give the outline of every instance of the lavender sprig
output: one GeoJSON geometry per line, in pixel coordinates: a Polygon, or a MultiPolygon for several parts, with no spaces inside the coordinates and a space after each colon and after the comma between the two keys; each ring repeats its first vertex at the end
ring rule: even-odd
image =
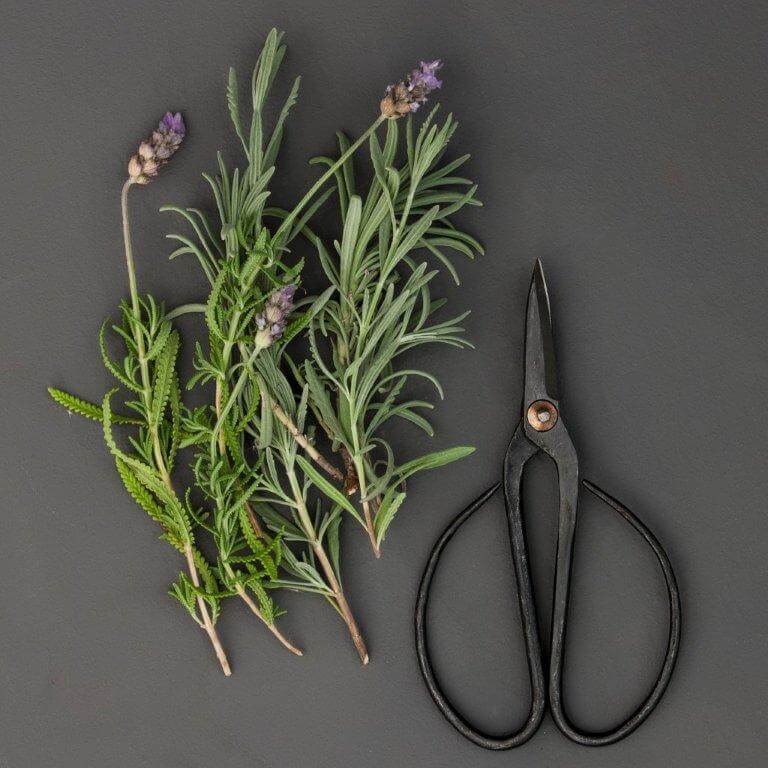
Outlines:
{"type": "MultiPolygon", "coordinates": [[[[469,156],[445,164],[440,162],[457,126],[451,115],[440,125],[435,124],[432,113],[421,123],[415,142],[410,115],[403,148],[398,147],[399,122],[390,120],[385,149],[371,141],[371,162],[374,171],[369,188],[350,189],[345,179],[352,178],[353,169],[349,160],[337,176],[338,196],[341,201],[340,242],[331,250],[317,237],[314,242],[326,277],[334,289],[319,315],[309,325],[311,357],[301,374],[309,387],[310,403],[321,414],[322,424],[334,444],[340,448],[347,472],[343,490],[356,495],[363,513],[344,507],[366,531],[375,555],[379,556],[384,537],[406,499],[405,482],[416,473],[447,464],[471,453],[472,447],[462,446],[436,451],[398,465],[383,428],[392,418],[404,419],[432,436],[435,431],[420,410],[433,408],[431,403],[402,394],[411,377],[424,377],[433,382],[442,398],[441,386],[428,371],[401,369],[397,360],[404,352],[414,356],[423,345],[441,343],[456,347],[469,346],[460,323],[464,315],[436,322],[431,318],[437,306],[430,285],[436,273],[429,262],[432,257],[445,266],[458,284],[458,274],[449,255],[450,250],[472,257],[483,250],[478,242],[451,222],[451,217],[466,205],[477,205],[475,184],[452,174],[469,156]],[[370,200],[389,199],[391,207],[369,205],[370,200]]],[[[413,111],[439,83],[435,75],[440,62],[430,62],[388,91],[382,111],[394,117],[413,111]]]]}
{"type": "Polygon", "coordinates": [[[337,171],[376,131],[382,122],[388,119],[395,119],[414,112],[426,101],[429,94],[442,86],[442,81],[437,78],[436,73],[443,65],[440,59],[427,62],[421,61],[419,68],[415,69],[404,79],[395,84],[387,87],[384,98],[380,101],[380,114],[372,124],[351,144],[347,147],[339,158],[333,163],[328,168],[287,215],[274,235],[273,242],[277,247],[286,245],[288,239],[296,235],[291,230],[298,217],[308,204],[337,171]]]}
{"type": "Polygon", "coordinates": [[[225,675],[232,674],[229,662],[215,627],[220,610],[221,588],[209,564],[196,546],[194,514],[176,491],[171,477],[181,438],[181,420],[182,408],[176,367],[181,337],[171,326],[163,307],[150,296],[139,297],[128,213],[128,192],[134,184],[147,184],[179,148],[186,132],[181,114],[165,114],[153,134],[140,144],[138,153],[131,157],[121,195],[121,206],[125,253],[131,302],[121,302],[121,324],[112,326],[125,344],[124,365],[115,363],[109,356],[105,333],[111,322],[105,322],[100,335],[101,350],[106,367],[129,393],[126,404],[132,413],[131,417],[113,415],[110,400],[116,390],[107,393],[100,406],[87,403],[59,390],[48,390],[56,401],[90,418],[101,420],[105,439],[126,489],[139,505],[163,530],[162,538],[184,556],[187,572],[180,574],[170,591],[208,636],[225,675]],[[134,428],[130,453],[124,451],[113,433],[112,424],[127,424],[134,428]]]}

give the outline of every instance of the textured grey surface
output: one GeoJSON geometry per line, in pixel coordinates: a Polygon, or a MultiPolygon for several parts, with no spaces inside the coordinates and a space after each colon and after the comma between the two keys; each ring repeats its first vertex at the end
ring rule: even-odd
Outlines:
{"type": "MultiPolygon", "coordinates": [[[[0,533],[0,767],[9,768],[84,766],[491,766],[763,766],[766,747],[766,551],[768,540],[765,397],[768,263],[766,259],[768,79],[764,62],[768,16],[764,2],[335,2],[4,2],[0,3],[0,153],[2,459],[0,533]],[[66,415],[46,400],[45,385],[56,384],[97,399],[109,385],[94,343],[99,325],[125,293],[117,200],[125,159],[139,137],[166,108],[183,109],[191,127],[188,146],[157,183],[132,196],[141,285],[172,304],[201,298],[205,285],[191,264],[166,261],[171,221],[155,213],[161,202],[208,204],[199,172],[211,168],[216,147],[236,156],[223,99],[227,66],[246,72],[270,25],[288,30],[285,77],[303,73],[303,92],[289,129],[274,197],[289,202],[313,176],[304,159],[331,148],[335,128],[358,132],[370,121],[383,86],[424,56],[445,57],[443,102],[462,122],[451,151],[473,153],[470,169],[487,207],[464,218],[488,249],[482,262],[461,265],[462,289],[446,288],[455,309],[473,308],[469,329],[476,352],[436,351],[423,363],[441,376],[448,396],[435,413],[439,445],[471,441],[480,448],[470,460],[415,481],[378,563],[357,531],[345,529],[346,582],[372,651],[371,666],[361,669],[333,612],[312,598],[287,597],[286,631],[309,651],[302,661],[285,654],[238,605],[229,605],[220,624],[236,673],[224,680],[203,637],[164,594],[179,565],[120,487],[96,426],[66,415]],[[629,740],[597,751],[572,746],[547,719],[535,740],[511,755],[485,753],[465,742],[442,720],[420,684],[412,644],[412,608],[418,577],[432,541],[449,517],[497,476],[519,400],[523,308],[532,259],[543,257],[552,293],[566,415],[585,473],[629,505],[657,531],[676,565],[684,599],[684,637],[677,675],[656,714],[629,740]]],[[[666,633],[661,579],[648,553],[611,512],[587,502],[579,524],[566,698],[579,723],[599,728],[628,713],[654,676],[666,633]]],[[[434,589],[434,653],[449,690],[488,729],[500,731],[525,715],[527,687],[503,521],[500,506],[475,519],[449,552],[434,589]]],[[[529,480],[531,544],[543,620],[549,613],[554,525],[552,471],[541,461],[529,480]]],[[[404,427],[398,441],[404,456],[414,455],[428,443],[404,427]]]]}

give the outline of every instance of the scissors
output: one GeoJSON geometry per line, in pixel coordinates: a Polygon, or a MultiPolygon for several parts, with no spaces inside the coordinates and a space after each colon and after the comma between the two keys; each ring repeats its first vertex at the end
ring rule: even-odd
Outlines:
{"type": "Polygon", "coordinates": [[[660,701],[671,678],[679,650],[681,623],[680,595],[670,560],[656,537],[629,509],[587,480],[580,481],[586,489],[613,509],[636,530],[652,550],[660,565],[665,580],[669,610],[669,632],[666,652],[658,677],[646,699],[626,721],[605,732],[585,732],[573,725],[564,709],[562,683],[571,568],[576,522],[579,481],[578,458],[562,417],[557,381],[549,298],[541,260],[536,260],[528,298],[525,335],[524,391],[521,416],[505,455],[502,480],[487,490],[453,519],[437,540],[431,553],[419,587],[415,613],[416,646],[419,665],[427,687],[439,710],[457,731],[480,747],[492,750],[504,750],[522,745],[534,735],[542,720],[548,704],[557,727],[567,738],[581,745],[598,746],[612,744],[626,737],[643,723],[660,701]],[[471,725],[457,710],[440,688],[431,663],[428,649],[426,619],[430,587],[441,553],[459,528],[501,488],[503,489],[531,688],[531,706],[526,720],[519,730],[499,737],[489,736],[471,725]],[[556,464],[559,492],[559,518],[550,652],[546,670],[538,627],[521,507],[521,482],[525,464],[541,451],[556,464]]]}

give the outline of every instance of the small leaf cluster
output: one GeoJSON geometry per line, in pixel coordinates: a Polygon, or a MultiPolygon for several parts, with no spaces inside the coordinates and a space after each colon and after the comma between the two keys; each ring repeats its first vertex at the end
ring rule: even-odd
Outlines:
{"type": "Polygon", "coordinates": [[[261,482],[260,465],[250,466],[243,452],[243,422],[235,408],[222,427],[226,442],[226,453],[220,454],[215,447],[214,429],[216,425],[215,414],[210,408],[202,407],[189,414],[184,424],[188,435],[183,446],[196,446],[193,468],[195,486],[201,493],[210,513],[196,517],[198,524],[210,533],[216,547],[217,561],[215,573],[224,590],[218,597],[234,596],[250,590],[258,600],[262,619],[270,626],[282,612],[265,590],[277,578],[282,552],[281,533],[271,539],[256,535],[249,512],[249,500],[261,482]]]}

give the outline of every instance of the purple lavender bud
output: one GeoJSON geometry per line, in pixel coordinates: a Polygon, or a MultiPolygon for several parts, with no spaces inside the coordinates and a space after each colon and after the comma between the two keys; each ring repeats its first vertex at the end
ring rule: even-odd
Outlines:
{"type": "Polygon", "coordinates": [[[440,59],[429,62],[420,61],[420,67],[412,71],[408,77],[393,85],[388,86],[380,105],[382,115],[387,118],[394,119],[415,111],[427,100],[427,96],[434,90],[442,87],[442,81],[437,78],[436,73],[443,65],[440,59]]]}
{"type": "MultiPolygon", "coordinates": [[[[172,133],[177,134],[182,140],[186,133],[185,125],[180,111],[174,114],[167,112],[160,122],[158,128],[161,133],[172,133]]],[[[422,68],[424,65],[422,62],[422,68]]]]}
{"type": "Polygon", "coordinates": [[[293,284],[289,285],[285,286],[278,292],[277,300],[280,306],[288,310],[293,306],[293,299],[297,286],[293,284]]]}
{"type": "Polygon", "coordinates": [[[266,300],[263,311],[254,318],[258,330],[255,337],[255,343],[258,348],[263,349],[267,348],[282,336],[287,324],[288,317],[293,307],[293,298],[297,286],[290,284],[272,292],[266,300]]]}
{"type": "Polygon", "coordinates": [[[139,152],[130,158],[128,166],[129,178],[133,183],[148,184],[157,174],[160,168],[167,163],[174,153],[179,149],[186,134],[186,128],[180,112],[173,114],[168,111],[158,124],[158,128],[140,145],[139,152]]]}
{"type": "Polygon", "coordinates": [[[425,95],[433,90],[440,88],[443,82],[437,78],[435,73],[442,67],[442,63],[439,59],[431,62],[420,62],[420,69],[413,70],[409,78],[409,90],[413,91],[417,88],[424,89],[425,95]]]}

